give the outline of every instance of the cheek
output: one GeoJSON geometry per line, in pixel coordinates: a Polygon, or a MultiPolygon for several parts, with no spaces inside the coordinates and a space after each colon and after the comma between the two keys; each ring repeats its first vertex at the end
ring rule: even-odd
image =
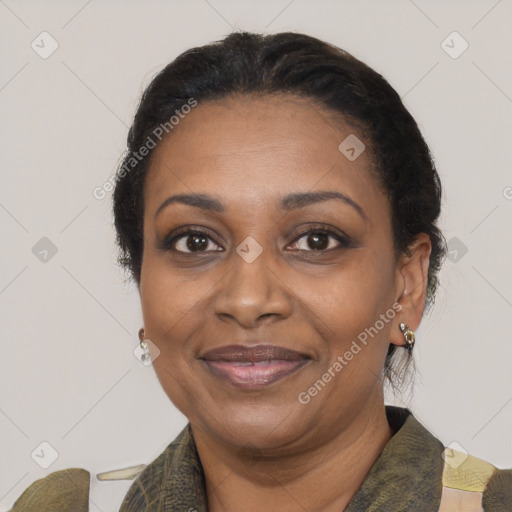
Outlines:
{"type": "Polygon", "coordinates": [[[303,296],[307,302],[315,317],[323,321],[331,339],[343,344],[350,338],[356,337],[361,331],[373,324],[392,307],[393,299],[394,267],[390,258],[386,258],[385,253],[375,254],[369,251],[365,251],[351,258],[350,264],[333,273],[331,277],[316,282],[316,286],[312,286],[302,292],[303,296]]]}
{"type": "Polygon", "coordinates": [[[188,282],[178,273],[169,271],[168,267],[161,258],[153,257],[148,252],[142,267],[140,292],[144,325],[147,335],[160,351],[159,355],[153,362],[153,368],[162,388],[175,406],[189,418],[194,418],[195,410],[191,405],[201,400],[201,394],[196,382],[194,353],[193,348],[187,343],[187,339],[201,323],[202,296],[200,287],[188,282]]]}
{"type": "Polygon", "coordinates": [[[170,272],[168,266],[163,258],[154,257],[149,251],[142,265],[140,293],[142,310],[145,329],[148,334],[160,349],[163,355],[170,351],[175,351],[179,346],[190,330],[190,323],[200,315],[203,305],[204,288],[198,287],[194,281],[187,280],[183,273],[170,272]]]}
{"type": "Polygon", "coordinates": [[[332,401],[339,404],[346,404],[365,399],[380,382],[380,377],[389,345],[389,335],[396,312],[393,308],[393,266],[389,265],[385,270],[375,259],[364,257],[345,272],[338,274],[325,289],[325,295],[310,296],[310,305],[317,304],[322,306],[314,309],[315,327],[322,335],[324,341],[325,359],[318,372],[318,378],[325,374],[336,375],[332,378],[333,384],[327,390],[319,402],[326,403],[332,401]],[[346,395],[349,388],[350,394],[346,395]]]}
{"type": "Polygon", "coordinates": [[[318,373],[334,373],[333,383],[321,399],[328,402],[331,398],[337,403],[348,403],[352,400],[361,400],[380,384],[380,377],[389,344],[389,335],[395,312],[393,308],[393,272],[394,268],[391,259],[387,265],[382,264],[383,254],[374,255],[366,253],[343,272],[337,274],[325,291],[323,298],[319,296],[317,302],[323,306],[315,311],[315,315],[322,321],[317,321],[317,330],[322,329],[325,343],[325,361],[318,373]],[[351,389],[351,398],[346,395],[346,389],[351,389]]]}

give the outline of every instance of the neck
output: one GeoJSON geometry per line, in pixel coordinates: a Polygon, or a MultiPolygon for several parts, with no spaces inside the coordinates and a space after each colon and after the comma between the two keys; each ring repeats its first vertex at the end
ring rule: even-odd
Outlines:
{"type": "Polygon", "coordinates": [[[258,511],[301,512],[305,510],[339,511],[345,508],[362,484],[372,466],[393,434],[386,417],[383,399],[376,407],[375,403],[363,412],[343,431],[311,450],[300,450],[277,458],[267,454],[236,450],[222,445],[203,431],[192,426],[194,437],[205,475],[208,499],[208,509],[212,512],[254,512],[258,511]]]}

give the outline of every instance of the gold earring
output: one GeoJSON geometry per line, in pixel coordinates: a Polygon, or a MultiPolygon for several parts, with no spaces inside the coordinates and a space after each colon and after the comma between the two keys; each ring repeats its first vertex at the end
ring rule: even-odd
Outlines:
{"type": "Polygon", "coordinates": [[[400,330],[402,333],[404,337],[405,341],[405,348],[409,351],[407,352],[411,353],[415,343],[415,337],[414,332],[410,329],[408,325],[402,322],[399,325],[400,330]]]}

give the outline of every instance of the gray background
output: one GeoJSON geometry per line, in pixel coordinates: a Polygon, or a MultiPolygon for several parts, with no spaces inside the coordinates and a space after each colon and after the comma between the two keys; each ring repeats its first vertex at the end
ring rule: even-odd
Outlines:
{"type": "MultiPolygon", "coordinates": [[[[110,199],[96,200],[91,192],[112,175],[124,149],[127,130],[144,86],[159,69],[187,48],[219,39],[235,29],[275,32],[285,30],[302,31],[341,46],[382,73],[398,91],[417,120],[433,152],[444,186],[442,225],[451,253],[443,268],[436,306],[417,332],[416,362],[419,369],[412,398],[388,397],[388,403],[404,404],[446,445],[456,441],[463,449],[500,467],[512,467],[512,410],[510,321],[512,308],[511,265],[512,178],[511,170],[511,0],[449,1],[234,1],[222,0],[160,1],[28,1],[0,0],[1,74],[0,82],[1,158],[0,216],[2,229],[0,295],[2,322],[0,409],[0,510],[5,511],[31,482],[63,467],[83,467],[94,473],[152,461],[187,423],[163,393],[151,367],[143,367],[133,354],[141,321],[137,291],[116,266],[110,199]],[[52,451],[38,446],[46,440],[59,457],[45,470],[30,455],[37,447],[41,463],[52,451]],[[30,45],[49,51],[50,41],[40,33],[46,30],[58,43],[58,49],[44,60],[30,45]],[[456,30],[470,46],[455,59],[464,41],[448,36],[456,30]],[[46,236],[58,250],[51,253],[46,236]]],[[[116,510],[131,481],[96,484],[90,511],[116,510]]]]}

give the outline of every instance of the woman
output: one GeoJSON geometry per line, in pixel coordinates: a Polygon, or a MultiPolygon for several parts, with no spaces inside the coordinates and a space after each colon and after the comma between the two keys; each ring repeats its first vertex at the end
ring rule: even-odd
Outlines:
{"type": "Polygon", "coordinates": [[[113,211],[122,261],[139,286],[144,323],[140,333],[142,357],[152,363],[164,391],[190,422],[175,441],[137,476],[119,511],[364,511],[511,510],[511,472],[447,449],[406,409],[384,405],[383,388],[386,380],[397,388],[407,372],[422,315],[434,299],[438,272],[445,253],[445,242],[436,224],[440,211],[441,185],[430,154],[415,122],[392,87],[374,71],[344,51],[306,35],[290,33],[267,35],[233,33],[222,41],[185,52],[158,74],[144,93],[128,137],[128,151],[117,173],[113,211]]]}

